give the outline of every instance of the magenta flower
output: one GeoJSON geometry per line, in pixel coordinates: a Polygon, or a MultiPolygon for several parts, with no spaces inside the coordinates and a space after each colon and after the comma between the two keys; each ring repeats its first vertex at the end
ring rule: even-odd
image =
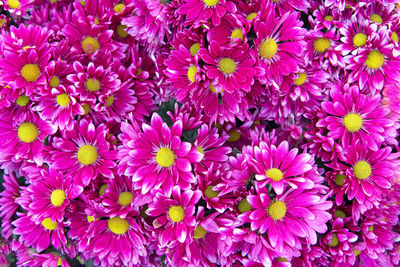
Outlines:
{"type": "Polygon", "coordinates": [[[207,38],[209,42],[215,41],[221,46],[227,46],[246,43],[247,39],[246,37],[247,33],[246,29],[239,17],[235,15],[231,14],[227,14],[222,17],[221,23],[218,26],[210,28],[210,29],[207,33],[207,38]]]}
{"type": "Polygon", "coordinates": [[[154,202],[149,203],[149,207],[146,213],[150,216],[157,217],[153,223],[156,228],[163,227],[159,234],[159,240],[162,247],[178,241],[181,243],[185,242],[186,238],[195,230],[195,225],[196,221],[195,216],[195,206],[201,197],[200,191],[187,190],[182,192],[179,186],[174,186],[172,193],[172,198],[165,194],[157,192],[154,199],[154,202]]]}
{"type": "Polygon", "coordinates": [[[116,151],[112,150],[112,146],[107,140],[109,132],[104,123],[96,126],[91,122],[82,119],[78,122],[76,122],[72,131],[67,130],[63,132],[62,137],[54,137],[49,141],[50,147],[48,152],[53,167],[66,173],[73,176],[74,184],[86,186],[100,174],[106,177],[110,178],[114,177],[112,170],[116,164],[114,161],[116,156],[116,151]]]}
{"type": "Polygon", "coordinates": [[[155,190],[162,188],[167,195],[172,191],[173,186],[178,184],[183,189],[188,189],[190,184],[196,182],[192,170],[192,164],[200,161],[204,156],[189,143],[181,141],[182,131],[182,121],[176,121],[170,129],[157,113],[154,113],[151,119],[151,125],[143,124],[141,129],[131,118],[132,124],[123,121],[121,128],[122,132],[119,138],[123,143],[119,150],[119,173],[133,178],[133,184],[135,189],[141,189],[142,194],[153,194],[155,190]]]}

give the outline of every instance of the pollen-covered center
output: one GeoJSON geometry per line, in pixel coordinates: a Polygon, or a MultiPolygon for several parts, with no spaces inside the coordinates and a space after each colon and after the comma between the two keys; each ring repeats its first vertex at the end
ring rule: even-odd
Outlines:
{"type": "Polygon", "coordinates": [[[29,102],[29,98],[25,95],[22,95],[18,97],[16,101],[16,104],[22,107],[22,106],[26,106],[29,102]]]}
{"type": "Polygon", "coordinates": [[[85,85],[88,90],[94,92],[99,91],[100,87],[100,83],[99,80],[96,80],[92,78],[89,78],[86,82],[86,84],[85,85]]]}
{"type": "Polygon", "coordinates": [[[339,186],[345,185],[344,184],[344,183],[346,176],[341,174],[337,174],[335,177],[335,184],[339,186]]]}
{"type": "Polygon", "coordinates": [[[68,106],[71,101],[68,95],[64,93],[57,95],[56,100],[57,98],[57,102],[60,106],[64,107],[68,106]]]}
{"type": "Polygon", "coordinates": [[[127,206],[131,204],[133,198],[133,194],[130,192],[123,192],[119,194],[118,199],[118,203],[122,205],[123,206],[127,206]]]}
{"type": "Polygon", "coordinates": [[[100,48],[100,46],[98,40],[95,38],[88,36],[82,40],[81,47],[82,45],[82,50],[87,54],[91,54],[93,53],[100,48]]]}
{"type": "Polygon", "coordinates": [[[50,87],[54,88],[58,86],[60,84],[60,80],[58,76],[54,76],[50,79],[49,83],[50,87]]]}
{"type": "Polygon", "coordinates": [[[394,42],[399,43],[399,37],[397,33],[396,32],[392,32],[391,38],[394,42]]]}
{"type": "Polygon", "coordinates": [[[211,185],[209,185],[204,192],[204,193],[207,197],[209,199],[217,197],[219,195],[219,191],[213,191],[212,188],[213,190],[213,186],[211,185]]]}
{"type": "Polygon", "coordinates": [[[286,205],[283,201],[277,201],[273,203],[268,207],[268,212],[271,218],[276,221],[281,219],[284,218],[285,215],[287,210],[286,205]]]}
{"type": "Polygon", "coordinates": [[[222,72],[226,74],[230,74],[234,72],[236,69],[236,63],[230,58],[224,58],[219,61],[219,67],[222,72]]]}
{"type": "Polygon", "coordinates": [[[108,185],[107,184],[103,184],[100,188],[99,190],[99,194],[101,197],[104,193],[105,195],[105,190],[108,189],[108,185]]]}
{"type": "Polygon", "coordinates": [[[48,230],[55,230],[57,227],[58,226],[57,222],[58,221],[52,222],[50,218],[46,218],[41,222],[43,227],[48,230]]]}
{"type": "Polygon", "coordinates": [[[255,18],[257,17],[257,13],[253,13],[255,12],[251,13],[246,16],[246,20],[251,21],[255,18]]]}
{"type": "Polygon", "coordinates": [[[370,176],[372,171],[371,169],[371,165],[367,162],[363,160],[359,161],[354,165],[353,170],[355,177],[361,180],[365,180],[366,179],[370,176]]]}
{"type": "Polygon", "coordinates": [[[335,232],[332,236],[332,238],[329,244],[327,245],[331,247],[335,247],[339,244],[339,240],[336,233],[335,232]]]}
{"type": "Polygon", "coordinates": [[[191,55],[192,56],[193,56],[198,53],[198,52],[200,49],[200,43],[195,43],[190,47],[189,51],[191,55]]]}
{"type": "Polygon", "coordinates": [[[125,5],[121,3],[116,5],[115,5],[113,9],[116,13],[122,13],[125,6],[125,5]]]}
{"type": "Polygon", "coordinates": [[[283,179],[283,175],[281,171],[279,169],[275,168],[270,168],[272,169],[267,170],[265,175],[270,178],[274,181],[279,181],[283,179]]]}
{"type": "Polygon", "coordinates": [[[185,211],[184,210],[181,206],[173,206],[169,209],[168,214],[170,219],[174,222],[179,222],[183,220],[184,218],[185,211]]]}
{"type": "Polygon", "coordinates": [[[204,3],[208,6],[216,6],[219,2],[219,0],[203,0],[204,3]]]}
{"type": "Polygon", "coordinates": [[[383,21],[382,17],[379,15],[375,13],[370,15],[370,19],[374,22],[378,23],[382,23],[383,21]]]}
{"type": "Polygon", "coordinates": [[[195,228],[194,233],[194,237],[195,239],[199,239],[203,237],[207,234],[207,231],[201,226],[199,225],[195,228]]]}
{"type": "Polygon", "coordinates": [[[110,95],[105,101],[106,102],[106,106],[109,107],[114,103],[114,95],[110,95]]]}
{"type": "Polygon", "coordinates": [[[91,145],[85,145],[81,147],[80,147],[78,151],[77,156],[79,162],[84,165],[88,165],[92,164],[96,161],[98,157],[98,153],[96,149],[96,148],[91,145]]]}
{"type": "Polygon", "coordinates": [[[22,77],[28,82],[34,82],[38,79],[40,75],[40,71],[39,67],[35,64],[26,64],[21,68],[20,72],[22,77]]]}
{"type": "Polygon", "coordinates": [[[115,217],[113,218],[108,220],[108,227],[111,232],[120,235],[125,234],[128,230],[130,225],[126,219],[123,219],[119,217],[115,217]]]}
{"type": "Polygon", "coordinates": [[[341,210],[337,210],[334,212],[337,217],[342,218],[346,218],[347,216],[345,212],[341,210]]]}
{"type": "Polygon", "coordinates": [[[248,211],[251,211],[252,210],[252,206],[249,203],[246,198],[244,198],[239,202],[238,206],[237,206],[240,213],[244,213],[248,211]]]}
{"type": "Polygon", "coordinates": [[[359,33],[355,35],[354,34],[353,41],[353,45],[357,47],[360,47],[365,45],[367,40],[367,35],[363,33],[359,33]]]}
{"type": "Polygon", "coordinates": [[[375,50],[374,50],[369,53],[365,62],[368,68],[373,69],[377,69],[381,67],[384,63],[384,56],[379,51],[375,50]]]}
{"type": "Polygon", "coordinates": [[[233,129],[232,129],[230,130],[229,131],[229,135],[230,137],[226,140],[230,142],[235,142],[239,140],[241,136],[240,132],[237,131],[233,129]]]}
{"type": "Polygon", "coordinates": [[[232,32],[231,37],[231,39],[239,38],[239,39],[243,40],[243,33],[241,29],[236,29],[232,32]]]}
{"type": "Polygon", "coordinates": [[[265,40],[260,44],[259,49],[259,53],[261,57],[268,59],[274,57],[277,52],[278,48],[278,46],[275,40],[271,38],[270,38],[266,40],[265,40]]]}
{"type": "Polygon", "coordinates": [[[329,15],[327,17],[326,15],[324,19],[327,21],[333,21],[334,17],[333,19],[333,16],[329,15]]]}
{"type": "Polygon", "coordinates": [[[38,135],[38,130],[34,123],[28,122],[23,122],[18,128],[18,136],[21,141],[25,143],[31,143],[35,141],[37,139],[38,135]]]}
{"type": "Polygon", "coordinates": [[[17,0],[8,0],[7,3],[8,6],[12,9],[18,9],[20,6],[20,2],[17,0]]]}
{"type": "Polygon", "coordinates": [[[173,165],[175,161],[175,155],[173,151],[169,148],[165,147],[161,147],[157,152],[156,157],[156,161],[158,164],[159,165],[163,167],[169,167],[173,165]]]}
{"type": "Polygon", "coordinates": [[[55,189],[51,194],[51,198],[50,196],[51,202],[55,207],[57,207],[61,206],[64,202],[66,197],[65,192],[66,191],[59,189],[55,189]]]}
{"type": "Polygon", "coordinates": [[[361,128],[363,125],[363,121],[362,117],[358,114],[354,113],[348,113],[344,118],[344,125],[347,130],[352,133],[356,132],[361,129],[361,128]]]}
{"type": "Polygon", "coordinates": [[[314,49],[317,53],[323,53],[327,51],[331,46],[331,41],[325,38],[320,37],[320,38],[315,39],[313,43],[314,49]]]}
{"type": "Polygon", "coordinates": [[[195,82],[195,76],[197,72],[197,67],[195,65],[191,65],[188,70],[187,72],[187,76],[188,78],[191,82],[195,82]]]}
{"type": "Polygon", "coordinates": [[[204,154],[204,149],[200,146],[199,146],[196,148],[198,149],[196,150],[204,155],[205,153],[204,154]]]}
{"type": "Polygon", "coordinates": [[[125,38],[129,35],[128,34],[125,29],[126,29],[126,25],[118,25],[117,28],[116,33],[117,31],[117,35],[121,38],[125,38]]]}
{"type": "Polygon", "coordinates": [[[307,74],[305,73],[299,73],[298,75],[298,79],[297,77],[294,81],[295,84],[301,86],[299,85],[303,85],[306,82],[307,78],[307,74]]]}

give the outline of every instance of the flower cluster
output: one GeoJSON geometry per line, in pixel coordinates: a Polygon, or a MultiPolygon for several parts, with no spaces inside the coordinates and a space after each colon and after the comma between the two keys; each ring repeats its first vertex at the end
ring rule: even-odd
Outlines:
{"type": "Polygon", "coordinates": [[[167,0],[36,0],[0,0],[0,266],[90,266],[398,266],[400,262],[400,151],[398,131],[400,127],[400,0],[167,0]]]}

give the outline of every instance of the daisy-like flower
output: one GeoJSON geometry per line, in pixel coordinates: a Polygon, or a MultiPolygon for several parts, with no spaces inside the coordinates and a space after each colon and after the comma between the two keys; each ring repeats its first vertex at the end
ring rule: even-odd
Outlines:
{"type": "Polygon", "coordinates": [[[375,94],[376,91],[380,91],[389,84],[397,84],[400,80],[400,75],[396,68],[400,63],[400,58],[393,55],[394,44],[389,41],[390,40],[387,34],[387,29],[384,27],[380,27],[371,41],[371,46],[367,48],[358,50],[357,56],[349,55],[344,58],[346,64],[346,68],[350,71],[348,78],[348,83],[359,82],[360,89],[375,94]]]}
{"type": "Polygon", "coordinates": [[[184,3],[179,7],[178,12],[181,15],[186,15],[185,25],[192,25],[192,24],[196,27],[203,23],[207,23],[210,18],[213,25],[216,26],[220,24],[222,18],[227,11],[232,13],[236,13],[236,7],[234,3],[228,0],[204,0],[206,1],[198,0],[184,0],[184,3]]]}
{"type": "Polygon", "coordinates": [[[16,117],[11,114],[7,113],[0,117],[0,139],[4,141],[0,145],[0,161],[10,161],[18,163],[24,160],[30,160],[35,162],[39,165],[41,165],[43,161],[43,142],[46,137],[55,133],[57,128],[42,120],[35,115],[31,114],[27,114],[24,116],[16,117]]]}
{"type": "Polygon", "coordinates": [[[300,248],[300,238],[305,238],[309,244],[317,244],[317,236],[316,232],[324,234],[327,230],[327,221],[332,217],[327,211],[333,204],[326,200],[328,195],[322,196],[313,191],[304,191],[300,189],[290,189],[284,194],[273,199],[268,196],[268,189],[264,186],[260,186],[256,185],[257,194],[248,196],[247,200],[253,209],[244,213],[239,215],[239,219],[250,224],[252,231],[258,230],[262,234],[267,233],[270,244],[278,252],[282,253],[285,247],[300,248]]]}
{"type": "Polygon", "coordinates": [[[339,11],[334,9],[334,10],[325,7],[325,6],[321,5],[317,7],[316,7],[315,11],[312,13],[313,17],[309,17],[310,26],[315,30],[321,30],[325,29],[329,30],[333,28],[341,29],[344,25],[342,16],[342,12],[339,11]]]}
{"type": "Polygon", "coordinates": [[[349,88],[344,92],[338,88],[332,88],[331,93],[331,101],[326,101],[322,103],[322,109],[326,112],[322,119],[321,118],[315,126],[328,129],[328,136],[336,140],[340,139],[341,146],[345,149],[351,144],[358,140],[369,145],[370,149],[377,150],[384,141],[390,144],[397,144],[395,138],[397,135],[396,130],[398,126],[388,115],[388,111],[384,109],[380,103],[381,99],[380,95],[370,96],[366,96],[359,93],[358,86],[354,85],[349,88]]]}
{"type": "Polygon", "coordinates": [[[82,186],[74,185],[71,176],[66,176],[54,169],[50,167],[48,171],[41,169],[42,181],[37,181],[28,186],[24,192],[29,194],[32,199],[32,203],[29,205],[28,216],[31,216],[34,221],[42,221],[47,218],[49,218],[53,221],[62,221],[65,213],[66,208],[70,205],[70,200],[78,197],[82,193],[83,189],[82,186]]]}
{"type": "Polygon", "coordinates": [[[51,159],[51,163],[53,167],[68,174],[72,175],[75,180],[75,184],[87,186],[91,180],[95,179],[99,173],[106,177],[110,178],[114,177],[112,170],[115,166],[116,151],[111,149],[111,144],[107,141],[109,131],[105,125],[102,124],[95,126],[92,122],[83,119],[75,123],[73,130],[69,131],[67,130],[62,133],[62,137],[54,137],[49,141],[50,147],[48,152],[51,159]]]}
{"type": "Polygon", "coordinates": [[[299,71],[300,60],[304,50],[305,45],[304,38],[304,30],[298,12],[287,12],[280,16],[277,13],[274,8],[271,8],[266,11],[265,20],[256,21],[254,27],[257,37],[254,42],[258,51],[259,57],[258,65],[262,67],[265,71],[265,77],[260,77],[262,83],[266,83],[270,85],[275,84],[279,86],[283,82],[283,77],[292,73],[298,73],[299,71]]]}
{"type": "Polygon", "coordinates": [[[170,194],[174,185],[179,185],[183,189],[188,189],[190,184],[195,182],[195,178],[192,172],[192,163],[200,162],[204,155],[189,143],[181,141],[182,131],[182,121],[176,121],[170,129],[157,113],[154,113],[151,119],[151,125],[143,124],[141,130],[131,116],[131,124],[123,122],[121,126],[122,134],[118,137],[122,141],[122,145],[119,149],[119,173],[133,178],[133,184],[135,189],[141,189],[142,194],[153,193],[154,190],[161,188],[167,195],[170,194]]]}
{"type": "Polygon", "coordinates": [[[378,2],[380,1],[377,1],[373,2],[367,2],[367,4],[363,3],[361,3],[365,5],[357,11],[364,17],[364,19],[368,20],[373,23],[375,23],[379,25],[387,25],[399,18],[397,17],[396,16],[396,12],[393,12],[395,7],[395,5],[386,3],[378,2]]]}
{"type": "Polygon", "coordinates": [[[65,246],[67,242],[64,231],[64,226],[66,226],[66,223],[62,222],[53,221],[49,218],[45,218],[40,222],[35,222],[31,216],[29,216],[25,213],[16,213],[20,217],[14,221],[13,220],[13,225],[16,227],[12,233],[19,236],[19,241],[24,243],[27,246],[32,246],[37,252],[41,252],[48,248],[51,244],[57,249],[61,249],[65,250],[65,246]]]}
{"type": "Polygon", "coordinates": [[[313,159],[310,154],[306,153],[298,154],[298,150],[297,148],[289,150],[289,144],[285,141],[276,146],[272,145],[270,146],[262,141],[258,146],[243,148],[243,153],[245,156],[250,170],[255,173],[255,177],[257,181],[265,181],[272,186],[277,195],[281,195],[285,190],[288,185],[293,188],[310,189],[314,187],[314,183],[322,181],[322,179],[319,175],[313,159]]]}
{"type": "Polygon", "coordinates": [[[0,197],[0,215],[2,223],[1,224],[1,234],[7,241],[11,237],[13,229],[12,223],[12,218],[16,213],[16,212],[19,207],[18,202],[17,204],[16,199],[20,194],[20,187],[14,172],[12,172],[8,175],[3,174],[3,181],[2,186],[4,187],[4,191],[1,192],[0,197]]]}
{"type": "Polygon", "coordinates": [[[240,46],[236,46],[224,49],[220,45],[218,42],[212,41],[207,49],[203,48],[199,49],[199,54],[206,64],[204,66],[205,72],[207,76],[212,82],[217,92],[225,90],[229,93],[231,93],[236,90],[240,90],[249,93],[252,83],[253,85],[255,76],[260,76],[263,71],[259,68],[254,66],[256,62],[256,57],[253,52],[247,45],[240,46]]]}
{"type": "Polygon", "coordinates": [[[246,29],[239,17],[235,14],[226,14],[222,19],[220,25],[211,28],[207,33],[207,38],[209,42],[215,41],[221,46],[227,46],[242,43],[247,41],[247,36],[246,38],[247,33],[246,29]]]}
{"type": "Polygon", "coordinates": [[[154,227],[163,227],[159,235],[160,245],[165,246],[178,241],[181,243],[185,242],[186,238],[195,230],[195,225],[196,221],[195,216],[195,206],[201,197],[201,192],[197,190],[197,191],[188,190],[181,192],[181,188],[178,186],[174,186],[172,193],[172,198],[168,195],[157,192],[153,203],[149,203],[149,207],[146,213],[150,216],[157,217],[153,223],[154,227]]]}

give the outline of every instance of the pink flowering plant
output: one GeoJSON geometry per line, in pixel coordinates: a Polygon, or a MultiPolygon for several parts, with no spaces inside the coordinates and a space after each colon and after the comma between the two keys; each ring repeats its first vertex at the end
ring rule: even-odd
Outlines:
{"type": "Polygon", "coordinates": [[[49,0],[0,0],[0,266],[105,266],[224,266],[388,266],[400,266],[400,144],[400,0],[49,0]]]}

